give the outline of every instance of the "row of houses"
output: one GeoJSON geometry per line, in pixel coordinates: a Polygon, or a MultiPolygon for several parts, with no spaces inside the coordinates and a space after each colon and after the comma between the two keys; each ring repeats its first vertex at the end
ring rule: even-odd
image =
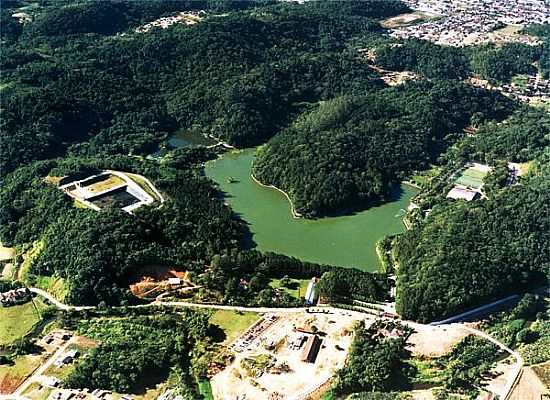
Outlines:
{"type": "Polygon", "coordinates": [[[0,304],[5,307],[13,306],[19,304],[25,303],[29,300],[31,296],[29,291],[25,288],[16,289],[1,293],[0,294],[0,304]]]}
{"type": "Polygon", "coordinates": [[[397,38],[409,38],[413,37],[441,44],[456,46],[472,45],[496,40],[521,42],[530,45],[540,44],[540,39],[527,35],[507,35],[503,34],[495,36],[492,32],[507,25],[541,24],[550,22],[550,8],[544,0],[426,0],[403,0],[412,9],[440,16],[435,20],[417,25],[395,29],[390,35],[397,38]]]}

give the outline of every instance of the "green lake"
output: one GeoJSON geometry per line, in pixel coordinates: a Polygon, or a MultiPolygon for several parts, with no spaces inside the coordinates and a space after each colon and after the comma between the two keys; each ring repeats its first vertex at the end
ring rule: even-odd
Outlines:
{"type": "Polygon", "coordinates": [[[376,242],[385,236],[403,231],[402,217],[411,199],[416,193],[416,189],[406,185],[396,188],[394,199],[387,203],[350,215],[313,220],[297,219],[293,218],[290,211],[290,204],[284,195],[275,189],[260,186],[250,178],[251,167],[255,152],[254,148],[242,151],[228,152],[218,159],[208,162],[205,167],[205,174],[215,181],[226,196],[226,201],[241,218],[248,223],[258,250],[275,252],[318,263],[354,267],[372,272],[378,268],[379,262],[375,248],[376,242]],[[235,178],[232,183],[228,177],[235,178]]]}

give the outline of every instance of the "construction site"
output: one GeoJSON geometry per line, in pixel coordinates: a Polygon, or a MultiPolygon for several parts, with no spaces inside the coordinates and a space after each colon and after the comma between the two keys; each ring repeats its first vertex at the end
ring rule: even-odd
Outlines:
{"type": "Polygon", "coordinates": [[[235,356],[234,361],[226,368],[214,376],[211,381],[214,399],[305,399],[315,393],[324,391],[330,384],[335,372],[344,365],[351,344],[354,323],[366,316],[354,312],[325,310],[321,312],[286,314],[266,314],[239,337],[230,347],[235,356]]]}
{"type": "Polygon", "coordinates": [[[190,296],[201,287],[194,284],[190,281],[188,272],[184,271],[180,271],[169,267],[155,266],[143,267],[130,278],[130,283],[129,287],[132,294],[143,299],[154,300],[160,300],[172,297],[177,298],[181,298],[190,296]]]}

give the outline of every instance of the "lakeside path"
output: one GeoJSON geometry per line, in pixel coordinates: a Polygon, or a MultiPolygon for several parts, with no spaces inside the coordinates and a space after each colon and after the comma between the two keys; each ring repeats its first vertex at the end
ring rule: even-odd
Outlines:
{"type": "Polygon", "coordinates": [[[290,205],[292,217],[296,219],[300,219],[304,216],[296,211],[293,203],[290,197],[286,192],[279,188],[275,186],[271,185],[267,185],[261,182],[254,176],[252,172],[251,171],[250,176],[251,178],[254,182],[263,187],[271,189],[274,189],[278,191],[284,195],[288,201],[290,205]]]}

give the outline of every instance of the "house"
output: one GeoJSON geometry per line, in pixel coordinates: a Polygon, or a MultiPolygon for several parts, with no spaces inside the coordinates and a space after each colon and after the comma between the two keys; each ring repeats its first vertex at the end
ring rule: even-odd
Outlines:
{"type": "Polygon", "coordinates": [[[168,284],[172,286],[177,286],[181,284],[181,279],[177,277],[170,277],[172,278],[168,278],[168,284]]]}
{"type": "Polygon", "coordinates": [[[79,356],[79,352],[78,351],[74,349],[67,352],[58,358],[54,363],[56,366],[61,367],[64,365],[70,364],[71,363],[79,356]]]}
{"type": "Polygon", "coordinates": [[[301,361],[310,363],[314,363],[316,359],[320,349],[322,340],[316,335],[311,335],[308,339],[302,353],[301,361]]]}
{"type": "Polygon", "coordinates": [[[55,377],[51,376],[45,376],[42,382],[45,386],[53,388],[56,388],[60,386],[62,382],[61,380],[55,377]]]}
{"type": "Polygon", "coordinates": [[[112,393],[111,391],[105,390],[95,389],[92,393],[92,397],[97,400],[109,400],[113,398],[112,393]]]}
{"type": "Polygon", "coordinates": [[[66,390],[61,390],[54,392],[49,398],[49,399],[54,400],[69,400],[75,397],[76,395],[77,394],[72,391],[66,390]]]}
{"type": "Polygon", "coordinates": [[[25,288],[20,288],[1,293],[0,294],[0,302],[2,306],[7,307],[23,303],[27,301],[30,297],[30,292],[25,288]]]}

